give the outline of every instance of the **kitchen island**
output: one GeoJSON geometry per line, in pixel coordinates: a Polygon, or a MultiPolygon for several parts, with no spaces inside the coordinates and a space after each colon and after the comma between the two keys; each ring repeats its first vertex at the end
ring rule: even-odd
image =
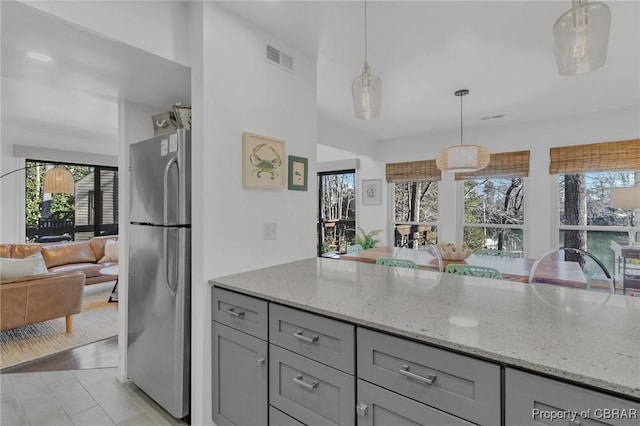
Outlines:
{"type": "MultiPolygon", "coordinates": [[[[640,399],[640,298],[549,286],[460,276],[427,271],[392,268],[358,262],[346,262],[320,258],[314,258],[210,280],[211,285],[269,302],[273,306],[282,306],[352,325],[357,329],[357,339],[373,330],[391,338],[402,338],[397,342],[424,343],[425,348],[444,349],[453,356],[463,355],[470,361],[486,361],[487,367],[495,366],[505,374],[509,384],[509,374],[532,373],[545,379],[551,378],[582,388],[602,392],[605,396],[620,397],[636,408],[640,399]]],[[[357,369],[337,368],[352,374],[360,381],[360,347],[365,345],[358,340],[357,369]]],[[[509,424],[509,413],[502,409],[502,424],[509,424]]],[[[268,344],[274,333],[272,328],[263,338],[268,344]]],[[[478,424],[490,424],[482,419],[466,418],[478,424]]],[[[501,390],[509,404],[509,388],[501,390]]],[[[609,423],[614,424],[637,424],[637,416],[632,423],[609,423]]],[[[461,416],[455,410],[443,410],[461,416]]],[[[401,374],[408,376],[409,366],[406,370],[401,374]]]]}

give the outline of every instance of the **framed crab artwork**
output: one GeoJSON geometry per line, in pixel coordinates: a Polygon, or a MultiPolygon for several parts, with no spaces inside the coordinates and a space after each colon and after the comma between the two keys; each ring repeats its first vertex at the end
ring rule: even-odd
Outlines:
{"type": "Polygon", "coordinates": [[[284,163],[285,157],[285,142],[281,140],[247,132],[243,132],[243,187],[266,188],[284,188],[286,176],[284,163]]]}

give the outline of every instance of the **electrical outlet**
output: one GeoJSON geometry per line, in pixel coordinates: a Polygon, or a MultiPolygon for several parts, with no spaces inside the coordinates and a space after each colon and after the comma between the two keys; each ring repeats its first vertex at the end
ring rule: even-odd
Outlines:
{"type": "Polygon", "coordinates": [[[266,240],[273,240],[277,239],[277,223],[263,223],[263,239],[266,240]]]}

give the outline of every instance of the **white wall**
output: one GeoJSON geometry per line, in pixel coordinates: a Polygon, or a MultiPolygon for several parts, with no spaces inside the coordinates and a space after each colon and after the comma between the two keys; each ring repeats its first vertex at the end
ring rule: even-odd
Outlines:
{"type": "MultiPolygon", "coordinates": [[[[23,145],[35,147],[52,148],[72,152],[87,153],[116,156],[118,151],[118,105],[114,101],[76,92],[71,92],[51,86],[29,84],[24,82],[14,81],[10,84],[5,84],[6,79],[2,78],[3,101],[2,128],[0,132],[2,171],[10,171],[24,166],[24,158],[15,157],[13,150],[14,145],[23,145]],[[31,121],[31,114],[47,119],[37,121],[38,125],[23,126],[23,123],[31,121]],[[18,104],[6,105],[4,99],[20,99],[18,104]],[[57,110],[41,106],[50,105],[53,100],[58,104],[57,110]],[[103,117],[102,121],[98,123],[86,118],[96,116],[103,117]],[[86,141],[96,142],[89,146],[86,141]],[[15,90],[20,96],[10,93],[15,90]]],[[[4,209],[0,225],[2,232],[1,240],[5,243],[16,242],[24,242],[24,172],[18,172],[1,180],[1,205],[17,205],[15,209],[4,209]]],[[[40,156],[38,160],[60,160],[40,156]]],[[[74,162],[74,157],[67,157],[65,161],[74,162]]]]}
{"type": "Polygon", "coordinates": [[[187,35],[186,20],[188,3],[181,1],[78,1],[24,1],[24,3],[103,35],[126,43],[184,65],[188,65],[187,35]]]}
{"type": "MultiPolygon", "coordinates": [[[[555,176],[549,176],[549,148],[553,147],[640,138],[640,107],[633,107],[597,112],[543,122],[532,122],[517,126],[513,125],[487,124],[465,127],[465,144],[481,144],[491,152],[531,150],[530,173],[526,186],[525,237],[526,241],[525,250],[526,257],[537,257],[557,245],[557,237],[552,220],[557,214],[553,209],[555,205],[554,190],[557,185],[555,176]]],[[[428,135],[424,137],[374,144],[373,157],[383,162],[414,161],[424,159],[434,159],[442,148],[459,142],[459,131],[428,135]]],[[[461,186],[455,183],[450,173],[443,173],[443,179],[440,183],[440,219],[439,240],[462,242],[462,227],[458,225],[461,219],[461,186]]]]}
{"type": "Polygon", "coordinates": [[[202,75],[198,76],[197,64],[192,64],[194,71],[192,104],[196,109],[202,101],[202,139],[194,144],[194,179],[193,251],[192,314],[192,359],[194,371],[192,389],[192,424],[211,424],[210,287],[207,280],[214,277],[315,256],[316,187],[315,183],[317,126],[316,105],[316,62],[281,41],[259,31],[231,14],[216,2],[203,2],[202,7],[203,39],[202,75]],[[309,191],[269,190],[242,187],[242,134],[246,131],[286,140],[286,154],[309,158],[309,191]],[[267,42],[294,57],[294,74],[284,71],[266,62],[264,58],[267,42]],[[278,226],[277,240],[262,240],[264,222],[276,222],[278,226]],[[202,100],[194,95],[201,90],[202,100]]]}

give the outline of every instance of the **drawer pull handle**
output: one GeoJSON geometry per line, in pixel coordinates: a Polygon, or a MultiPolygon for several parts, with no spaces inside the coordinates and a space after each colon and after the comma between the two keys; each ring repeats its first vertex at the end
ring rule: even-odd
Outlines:
{"type": "Polygon", "coordinates": [[[319,336],[315,336],[309,337],[304,336],[302,330],[298,330],[297,332],[293,334],[293,336],[303,341],[310,343],[316,343],[318,340],[319,336]]]}
{"type": "Polygon", "coordinates": [[[356,406],[356,412],[358,415],[363,417],[366,416],[368,408],[368,406],[362,403],[361,403],[357,405],[356,406]]]}
{"type": "Polygon", "coordinates": [[[265,362],[265,358],[263,357],[261,357],[257,359],[257,364],[258,366],[262,366],[265,362]]]}
{"type": "Polygon", "coordinates": [[[240,318],[244,318],[245,314],[245,312],[244,311],[236,312],[233,307],[226,310],[226,311],[229,315],[240,318]]]}
{"type": "Polygon", "coordinates": [[[430,374],[426,377],[410,372],[409,369],[410,367],[407,365],[403,365],[399,371],[400,374],[406,377],[414,379],[425,384],[432,385],[435,380],[437,376],[434,374],[430,374]]]}
{"type": "Polygon", "coordinates": [[[315,381],[311,383],[310,384],[303,381],[303,376],[299,374],[292,380],[296,383],[306,388],[311,390],[315,389],[318,385],[319,383],[315,381]]]}

